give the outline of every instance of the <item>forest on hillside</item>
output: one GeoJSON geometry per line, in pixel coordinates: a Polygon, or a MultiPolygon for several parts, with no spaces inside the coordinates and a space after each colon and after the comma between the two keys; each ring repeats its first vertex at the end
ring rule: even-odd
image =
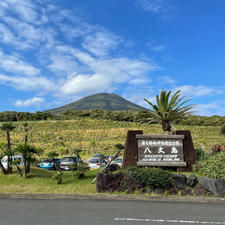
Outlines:
{"type": "MultiPolygon", "coordinates": [[[[42,112],[38,111],[34,113],[27,112],[23,112],[9,111],[0,112],[0,122],[10,122],[29,121],[52,120],[63,120],[80,119],[84,118],[97,119],[105,119],[114,121],[137,122],[144,122],[148,115],[146,111],[115,111],[93,110],[76,110],[72,111],[67,111],[61,114],[53,114],[49,112],[42,112]]],[[[216,115],[208,117],[209,116],[204,116],[190,115],[180,120],[174,121],[174,124],[185,125],[213,126],[223,126],[225,123],[225,116],[218,116],[216,115]]]]}

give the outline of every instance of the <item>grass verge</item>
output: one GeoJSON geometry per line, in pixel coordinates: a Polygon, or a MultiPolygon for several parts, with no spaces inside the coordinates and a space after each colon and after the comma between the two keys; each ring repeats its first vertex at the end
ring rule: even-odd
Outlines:
{"type": "Polygon", "coordinates": [[[56,194],[89,194],[96,193],[96,183],[92,184],[93,179],[96,177],[96,173],[100,170],[87,171],[84,179],[78,179],[74,177],[72,172],[68,171],[69,172],[63,172],[63,184],[58,185],[56,179],[54,178],[57,173],[56,171],[50,171],[38,168],[31,168],[31,172],[26,179],[20,176],[14,170],[14,174],[6,175],[0,174],[0,193],[34,193],[51,194],[49,193],[56,194]]]}

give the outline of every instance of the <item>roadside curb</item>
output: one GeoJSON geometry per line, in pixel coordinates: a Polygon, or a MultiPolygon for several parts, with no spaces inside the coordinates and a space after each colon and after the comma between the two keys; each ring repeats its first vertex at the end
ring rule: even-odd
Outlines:
{"type": "Polygon", "coordinates": [[[69,199],[74,200],[72,199],[85,200],[89,199],[98,200],[128,200],[149,201],[165,201],[169,202],[173,201],[180,202],[198,202],[203,203],[216,202],[220,203],[225,202],[225,198],[213,197],[209,197],[185,196],[187,197],[179,196],[150,196],[125,195],[103,194],[87,194],[83,195],[79,194],[38,194],[16,193],[0,193],[0,199],[40,199],[38,200],[45,199],[54,200],[61,199],[69,199]]]}

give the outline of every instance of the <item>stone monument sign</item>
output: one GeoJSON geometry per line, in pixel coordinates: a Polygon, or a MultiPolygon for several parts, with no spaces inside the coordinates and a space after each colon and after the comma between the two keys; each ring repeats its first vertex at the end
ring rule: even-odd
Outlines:
{"type": "Polygon", "coordinates": [[[127,133],[122,168],[125,169],[132,166],[147,166],[171,167],[175,167],[179,171],[192,171],[193,169],[192,165],[196,162],[195,152],[192,139],[191,134],[189,130],[178,130],[173,132],[173,135],[143,135],[143,130],[129,130],[127,133]]]}
{"type": "Polygon", "coordinates": [[[183,144],[184,135],[136,135],[136,137],[138,141],[138,156],[137,165],[142,166],[157,166],[178,167],[186,167],[186,162],[184,161],[183,144]]]}

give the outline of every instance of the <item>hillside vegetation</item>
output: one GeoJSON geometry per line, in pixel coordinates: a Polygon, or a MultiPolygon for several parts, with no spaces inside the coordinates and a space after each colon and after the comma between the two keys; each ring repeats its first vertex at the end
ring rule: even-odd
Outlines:
{"type": "MultiPolygon", "coordinates": [[[[144,134],[162,134],[161,125],[154,124],[154,125],[143,124],[141,125],[137,123],[131,122],[115,121],[99,119],[90,119],[84,118],[84,119],[57,121],[43,121],[29,122],[31,126],[31,130],[29,132],[29,143],[44,149],[45,153],[55,149],[61,156],[68,154],[73,148],[80,148],[84,150],[83,155],[85,158],[96,152],[100,152],[107,155],[115,153],[114,145],[118,143],[125,144],[126,134],[128,130],[135,130],[139,129],[144,131],[144,134]]],[[[174,125],[173,129],[191,130],[195,148],[202,148],[207,150],[205,151],[210,151],[213,144],[217,143],[221,144],[224,143],[224,137],[219,135],[220,127],[216,126],[200,126],[178,125],[174,125]]],[[[23,141],[24,136],[23,129],[20,128],[21,123],[16,121],[16,129],[11,132],[11,142],[15,145],[23,141]]],[[[0,130],[0,142],[5,142],[6,140],[5,133],[0,130]]]]}
{"type": "MultiPolygon", "coordinates": [[[[69,110],[61,114],[55,114],[48,112],[42,112],[38,111],[34,113],[27,112],[23,112],[9,111],[0,112],[0,122],[12,122],[25,121],[56,120],[74,120],[86,118],[95,119],[104,119],[116,121],[138,122],[142,121],[145,117],[149,117],[148,116],[145,111],[116,111],[94,110],[69,110]]],[[[225,125],[225,117],[219,116],[209,116],[211,117],[203,116],[191,115],[179,120],[178,120],[173,123],[183,125],[216,126],[221,126],[225,125]]]]}

